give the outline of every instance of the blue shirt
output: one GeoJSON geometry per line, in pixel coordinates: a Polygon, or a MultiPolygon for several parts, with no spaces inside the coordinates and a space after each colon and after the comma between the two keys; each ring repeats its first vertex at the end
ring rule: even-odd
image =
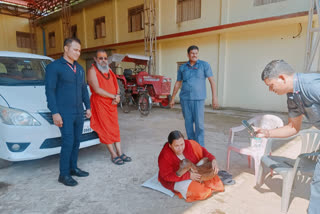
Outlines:
{"type": "Polygon", "coordinates": [[[179,67],[177,77],[177,81],[182,81],[182,85],[180,93],[180,99],[183,100],[202,100],[206,99],[206,78],[213,76],[213,74],[210,65],[206,62],[201,60],[197,60],[197,62],[192,66],[191,67],[190,62],[188,62],[184,64],[179,67]]]}
{"type": "Polygon", "coordinates": [[[311,123],[315,126],[320,129],[320,73],[295,73],[293,81],[293,85],[294,93],[287,93],[287,102],[288,106],[289,116],[291,118],[297,117],[303,114],[308,120],[311,123]]]}
{"type": "Polygon", "coordinates": [[[83,104],[84,102],[86,109],[90,109],[90,102],[87,87],[85,80],[85,73],[81,65],[76,62],[72,65],[66,61],[63,57],[61,57],[48,65],[46,68],[45,80],[45,84],[48,107],[52,114],[58,113],[63,114],[70,114],[79,113],[83,114],[84,109],[83,104]],[[73,69],[77,69],[75,73],[73,69]]]}

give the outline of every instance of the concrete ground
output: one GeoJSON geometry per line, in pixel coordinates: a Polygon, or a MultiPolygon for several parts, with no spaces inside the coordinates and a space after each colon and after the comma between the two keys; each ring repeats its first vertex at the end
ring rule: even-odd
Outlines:
{"type": "MultiPolygon", "coordinates": [[[[58,214],[65,213],[69,214],[88,213],[101,214],[134,213],[156,213],[216,214],[261,214],[280,213],[281,191],[282,180],[279,176],[275,176],[271,179],[267,178],[266,183],[259,189],[255,188],[254,170],[247,167],[247,158],[236,153],[231,153],[231,167],[230,172],[236,180],[236,184],[225,188],[225,192],[216,194],[206,200],[192,203],[188,203],[176,196],[172,198],[159,192],[140,186],[143,182],[158,172],[157,161],[158,155],[170,131],[178,129],[185,133],[182,114],[179,108],[171,110],[153,108],[151,114],[146,117],[141,117],[138,111],[134,110],[128,114],[124,114],[119,109],[119,119],[123,151],[134,160],[121,166],[117,166],[110,161],[110,155],[106,150],[106,145],[99,145],[83,149],[79,153],[79,167],[90,172],[90,176],[85,178],[76,178],[79,183],[77,187],[66,187],[57,182],[59,155],[52,156],[38,160],[18,162],[7,168],[0,170],[0,213],[9,214],[58,214]]],[[[210,110],[208,107],[205,116],[205,127],[206,131],[205,140],[208,151],[215,155],[218,161],[220,169],[226,169],[226,162],[227,144],[229,128],[240,124],[242,119],[248,119],[260,113],[256,112],[228,110],[210,110]]],[[[305,213],[308,205],[309,185],[299,181],[295,186],[293,197],[288,214],[300,214],[305,213]]],[[[299,144],[286,144],[278,147],[274,154],[293,156],[299,151],[299,144]]],[[[238,137],[245,140],[249,137],[245,131],[238,137]]],[[[278,114],[286,122],[286,114],[278,114]]]]}

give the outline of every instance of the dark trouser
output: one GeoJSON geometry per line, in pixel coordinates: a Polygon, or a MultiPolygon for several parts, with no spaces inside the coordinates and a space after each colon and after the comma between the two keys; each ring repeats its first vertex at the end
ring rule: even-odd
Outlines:
{"type": "Polygon", "coordinates": [[[78,154],[80,143],[80,137],[82,133],[84,120],[83,118],[83,114],[62,114],[61,116],[63,121],[63,125],[60,129],[62,138],[62,142],[60,156],[60,175],[63,176],[70,175],[70,170],[73,169],[77,168],[77,164],[78,154]]]}

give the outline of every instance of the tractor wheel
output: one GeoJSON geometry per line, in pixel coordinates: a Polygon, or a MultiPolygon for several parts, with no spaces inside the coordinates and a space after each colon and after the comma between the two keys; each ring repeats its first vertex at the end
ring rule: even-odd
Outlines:
{"type": "Polygon", "coordinates": [[[150,113],[151,107],[152,107],[150,102],[148,101],[151,99],[149,95],[145,93],[144,93],[140,95],[139,98],[138,104],[140,113],[142,114],[140,115],[146,116],[150,113]]]}
{"type": "Polygon", "coordinates": [[[172,98],[171,95],[168,95],[168,97],[166,99],[162,100],[163,101],[159,103],[159,106],[162,108],[169,109],[170,107],[170,103],[172,98]]]}
{"type": "Polygon", "coordinates": [[[120,91],[120,103],[117,105],[121,107],[121,102],[125,100],[125,90],[123,82],[119,79],[117,80],[120,91]]]}
{"type": "Polygon", "coordinates": [[[129,113],[130,111],[130,97],[125,95],[123,99],[121,100],[120,101],[120,106],[123,112],[125,113],[129,113]]]}

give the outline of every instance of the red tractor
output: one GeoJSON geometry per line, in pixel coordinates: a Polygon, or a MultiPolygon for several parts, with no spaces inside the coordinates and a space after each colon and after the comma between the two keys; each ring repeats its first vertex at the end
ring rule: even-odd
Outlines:
{"type": "Polygon", "coordinates": [[[148,66],[149,57],[145,56],[128,54],[125,55],[121,54],[114,54],[108,58],[108,60],[111,68],[117,77],[121,93],[121,97],[120,106],[122,110],[126,113],[130,112],[131,106],[137,106],[139,110],[142,115],[148,115],[154,103],[159,103],[160,107],[169,108],[169,104],[171,100],[170,89],[171,91],[171,79],[160,75],[150,75],[146,70],[148,66]]]}

